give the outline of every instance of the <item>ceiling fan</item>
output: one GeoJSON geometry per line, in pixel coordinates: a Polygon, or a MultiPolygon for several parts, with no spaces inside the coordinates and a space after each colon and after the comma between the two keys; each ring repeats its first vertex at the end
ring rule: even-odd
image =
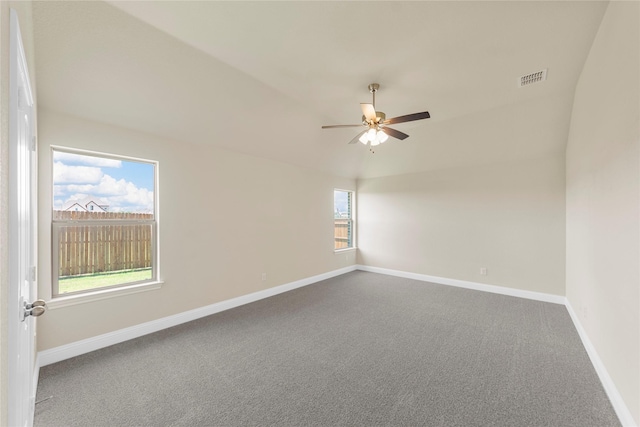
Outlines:
{"type": "Polygon", "coordinates": [[[387,119],[385,113],[380,111],[375,111],[375,96],[380,87],[378,83],[372,83],[367,87],[372,94],[373,100],[372,104],[366,103],[360,103],[363,114],[361,124],[345,125],[334,125],[322,126],[323,129],[335,128],[356,127],[364,126],[366,128],[355,136],[348,144],[353,144],[360,142],[371,147],[373,147],[385,142],[389,136],[402,140],[406,139],[409,135],[389,127],[387,125],[425,119],[430,118],[430,114],[426,111],[387,119]]]}

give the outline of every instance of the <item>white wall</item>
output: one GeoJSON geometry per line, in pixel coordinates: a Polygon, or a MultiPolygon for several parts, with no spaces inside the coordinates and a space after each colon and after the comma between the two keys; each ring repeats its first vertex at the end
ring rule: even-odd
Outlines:
{"type": "Polygon", "coordinates": [[[640,37],[639,30],[640,4],[636,2],[610,2],[577,86],[567,151],[567,235],[566,282],[568,299],[636,422],[640,424],[640,122],[640,37]]]}
{"type": "Polygon", "coordinates": [[[161,276],[165,283],[161,289],[50,310],[40,321],[37,347],[40,351],[257,291],[355,264],[355,253],[333,254],[333,187],[355,189],[355,182],[298,167],[198,144],[165,140],[153,136],[80,119],[42,109],[39,116],[40,266],[40,294],[47,295],[50,285],[51,154],[50,145],[57,145],[86,149],[159,161],[161,276]],[[260,280],[263,272],[267,273],[267,282],[260,280]]]}
{"type": "Polygon", "coordinates": [[[473,145],[475,152],[481,153],[483,146],[504,145],[506,150],[500,161],[472,163],[463,150],[457,164],[449,157],[440,170],[426,152],[410,164],[417,165],[422,157],[428,170],[414,173],[358,180],[358,262],[365,265],[559,295],[564,295],[565,229],[565,198],[564,153],[551,151],[549,147],[533,158],[522,157],[513,145],[534,144],[551,147],[566,140],[568,119],[563,126],[547,121],[539,122],[539,117],[532,115],[528,104],[493,110],[482,121],[472,117],[461,118],[454,123],[434,123],[433,140],[416,141],[412,144],[451,145],[473,145]],[[449,134],[438,131],[439,127],[456,128],[449,134]],[[543,131],[531,132],[530,127],[546,126],[543,131]],[[480,275],[480,267],[488,268],[488,276],[480,275]],[[521,125],[518,129],[511,126],[514,121],[521,125]]]}

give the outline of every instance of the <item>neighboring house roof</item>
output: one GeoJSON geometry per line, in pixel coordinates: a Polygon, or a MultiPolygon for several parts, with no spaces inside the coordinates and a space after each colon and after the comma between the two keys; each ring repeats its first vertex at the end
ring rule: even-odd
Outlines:
{"type": "Polygon", "coordinates": [[[101,200],[94,198],[86,198],[79,201],[71,201],[64,204],[61,210],[66,211],[90,211],[107,212],[109,205],[103,203],[99,203],[101,200]]]}
{"type": "Polygon", "coordinates": [[[63,206],[62,210],[67,211],[86,211],[86,208],[85,208],[78,203],[76,202],[72,202],[74,203],[68,203],[63,206]]]}

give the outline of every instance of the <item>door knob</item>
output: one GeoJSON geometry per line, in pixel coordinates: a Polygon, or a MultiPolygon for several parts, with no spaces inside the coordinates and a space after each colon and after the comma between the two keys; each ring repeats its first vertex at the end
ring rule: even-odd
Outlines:
{"type": "Polygon", "coordinates": [[[29,304],[25,303],[24,310],[24,316],[25,318],[29,316],[38,317],[45,313],[46,309],[46,302],[43,300],[37,300],[29,304]]]}

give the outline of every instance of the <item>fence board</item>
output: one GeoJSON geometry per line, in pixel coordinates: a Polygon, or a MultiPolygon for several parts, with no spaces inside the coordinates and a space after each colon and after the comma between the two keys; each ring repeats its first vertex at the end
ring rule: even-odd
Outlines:
{"type": "Polygon", "coordinates": [[[339,249],[346,248],[350,247],[350,227],[349,220],[345,219],[334,219],[334,249],[339,249]]]}
{"type": "MultiPolygon", "coordinates": [[[[148,268],[152,266],[152,227],[148,224],[115,224],[77,225],[71,223],[59,227],[59,277],[143,268],[148,268]]],[[[92,219],[101,220],[115,219],[130,220],[144,220],[153,219],[153,214],[147,214],[111,212],[93,212],[53,211],[54,220],[88,220],[92,219]]]]}

